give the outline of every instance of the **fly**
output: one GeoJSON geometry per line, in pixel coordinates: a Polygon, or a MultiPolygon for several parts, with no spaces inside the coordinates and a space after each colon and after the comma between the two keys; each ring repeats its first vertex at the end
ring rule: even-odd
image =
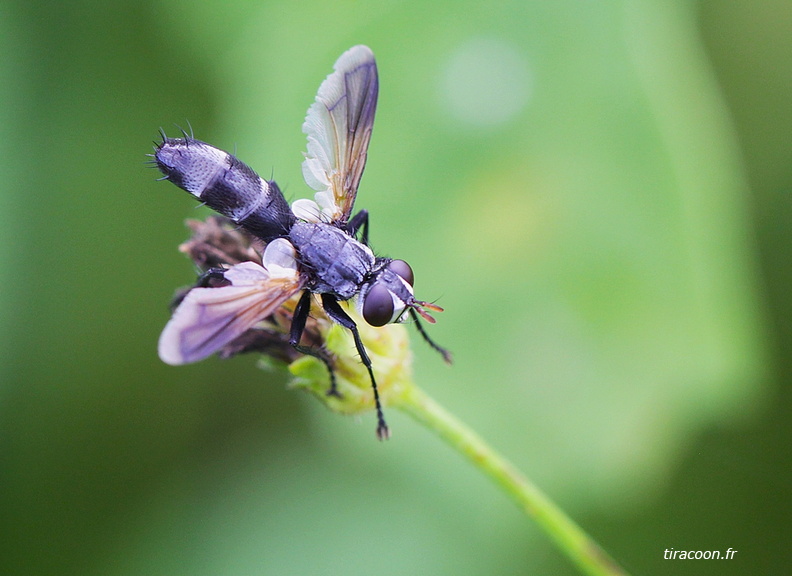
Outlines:
{"type": "Polygon", "coordinates": [[[289,298],[301,293],[289,330],[289,342],[298,352],[316,357],[326,364],[330,374],[330,394],[338,395],[332,362],[322,349],[300,343],[311,308],[312,294],[318,294],[326,316],[351,332],[358,354],[370,377],[377,415],[377,437],[383,440],[389,436],[371,363],[354,321],[339,303],[355,298],[358,311],[367,323],[377,327],[411,318],[422,337],[450,363],[451,354],[431,340],[418,318],[435,323],[429,311],[440,312],[443,308],[414,298],[412,269],[405,261],[376,256],[368,246],[368,211],[362,210],[352,216],[357,190],[365,166],[378,97],[378,78],[375,57],[368,47],[360,45],[347,50],[335,63],[334,70],[321,85],[314,103],[309,107],[303,127],[308,143],[302,170],[307,184],[316,192],[313,200],[301,199],[289,205],[274,180],[265,180],[232,155],[184,134],[183,138],[163,138],[156,146],[154,160],[164,177],[266,244],[260,264],[250,261],[208,271],[213,283],[191,289],[182,299],[159,339],[159,355],[165,363],[177,365],[200,361],[224,347],[276,312],[289,298]]]}

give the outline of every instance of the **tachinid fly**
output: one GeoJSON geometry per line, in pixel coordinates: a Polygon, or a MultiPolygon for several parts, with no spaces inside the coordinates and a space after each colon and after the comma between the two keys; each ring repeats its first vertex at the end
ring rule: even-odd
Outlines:
{"type": "Polygon", "coordinates": [[[276,183],[263,179],[234,156],[184,134],[183,138],[164,138],[155,148],[154,161],[165,177],[266,244],[260,264],[250,261],[207,272],[214,282],[193,288],[184,296],[164,330],[159,341],[159,355],[164,362],[175,365],[199,361],[222,349],[277,311],[290,297],[302,292],[293,313],[288,341],[298,352],[322,359],[330,372],[330,394],[338,394],[331,360],[321,348],[300,344],[309,315],[312,294],[318,294],[327,317],[351,331],[359,357],[367,369],[373,390],[378,420],[377,435],[382,440],[390,435],[383,415],[371,361],[362,342],[356,324],[339,303],[355,298],[358,311],[372,327],[403,321],[409,314],[423,338],[450,363],[450,354],[427,336],[418,317],[435,322],[427,310],[442,311],[439,306],[414,299],[413,272],[405,261],[375,256],[368,244],[368,212],[363,210],[350,217],[366,161],[378,96],[377,66],[370,48],[355,45],[338,59],[332,72],[322,84],[302,126],[309,142],[302,167],[305,180],[316,193],[313,200],[299,199],[289,206],[276,183]]]}

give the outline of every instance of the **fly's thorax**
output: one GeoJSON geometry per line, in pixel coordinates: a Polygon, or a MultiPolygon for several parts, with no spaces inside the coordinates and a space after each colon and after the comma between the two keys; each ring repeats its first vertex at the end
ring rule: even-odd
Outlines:
{"type": "Polygon", "coordinates": [[[306,276],[308,288],[314,292],[331,294],[342,300],[346,300],[357,294],[366,278],[370,276],[375,263],[374,253],[366,246],[341,229],[330,224],[299,221],[293,225],[288,237],[297,250],[302,273],[306,276]]]}

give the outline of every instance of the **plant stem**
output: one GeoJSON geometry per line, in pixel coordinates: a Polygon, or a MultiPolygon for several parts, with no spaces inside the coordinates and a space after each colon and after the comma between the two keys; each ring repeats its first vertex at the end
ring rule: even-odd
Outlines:
{"type": "Polygon", "coordinates": [[[567,556],[586,574],[600,576],[626,576],[626,572],[589,536],[541,491],[487,444],[472,430],[454,417],[416,386],[406,386],[402,392],[391,399],[391,405],[402,410],[437,433],[442,438],[465,456],[478,468],[485,473],[514,498],[527,514],[533,518],[567,556]]]}

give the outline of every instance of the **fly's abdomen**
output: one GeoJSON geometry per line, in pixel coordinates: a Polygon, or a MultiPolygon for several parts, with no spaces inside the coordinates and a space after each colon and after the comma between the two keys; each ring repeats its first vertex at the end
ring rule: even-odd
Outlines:
{"type": "Polygon", "coordinates": [[[295,219],[275,181],[269,182],[261,178],[248,166],[232,155],[203,142],[189,138],[170,139],[165,137],[154,153],[156,164],[167,179],[191,194],[214,210],[226,216],[255,235],[266,241],[287,235],[295,219]]]}

